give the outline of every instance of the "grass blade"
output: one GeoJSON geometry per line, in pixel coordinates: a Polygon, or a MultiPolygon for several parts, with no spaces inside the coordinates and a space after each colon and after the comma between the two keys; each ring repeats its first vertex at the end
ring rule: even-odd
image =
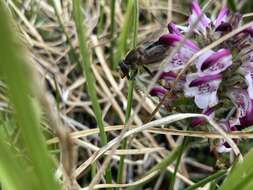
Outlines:
{"type": "Polygon", "coordinates": [[[209,176],[199,181],[193,185],[187,188],[186,190],[193,190],[203,186],[208,183],[220,177],[225,175],[227,171],[225,170],[221,170],[217,172],[212,175],[209,176]]]}
{"type": "Polygon", "coordinates": [[[133,17],[134,11],[133,13],[134,7],[134,3],[136,3],[137,2],[133,0],[129,0],[127,5],[127,9],[126,12],[122,29],[122,33],[121,31],[119,38],[118,47],[115,57],[113,67],[115,70],[118,66],[118,64],[119,62],[125,54],[127,50],[127,41],[129,37],[130,32],[132,27],[131,27],[133,23],[133,17]]]}
{"type": "Polygon", "coordinates": [[[188,140],[186,136],[183,140],[183,141],[182,145],[183,144],[180,149],[176,164],[171,180],[169,188],[169,190],[173,190],[174,189],[174,185],[176,177],[177,172],[179,167],[182,156],[184,151],[187,146],[188,140]]]}
{"type": "Polygon", "coordinates": [[[114,36],[115,30],[115,0],[110,0],[110,23],[111,21],[110,30],[110,36],[111,40],[110,51],[110,55],[112,69],[114,66],[114,54],[115,40],[114,36]]]}
{"type": "MultiPolygon", "coordinates": [[[[138,26],[139,16],[138,8],[139,10],[138,4],[138,0],[135,0],[133,4],[134,12],[132,24],[134,22],[133,27],[133,48],[135,48],[137,44],[138,26]]],[[[129,119],[131,115],[132,104],[133,98],[133,94],[134,84],[135,86],[134,80],[129,80],[128,83],[128,94],[127,99],[128,97],[127,104],[126,115],[125,120],[125,124],[127,124],[129,119]]],[[[123,181],[124,162],[125,157],[124,155],[120,157],[119,172],[117,178],[117,182],[120,183],[123,181]]],[[[126,149],[127,147],[127,139],[124,139],[124,140],[121,147],[122,149],[126,149]]]]}
{"type": "MultiPolygon", "coordinates": [[[[101,143],[103,146],[107,144],[107,137],[104,128],[104,122],[103,122],[101,109],[99,104],[94,84],[95,79],[94,79],[93,75],[92,75],[90,58],[88,49],[87,44],[86,32],[85,25],[81,24],[83,23],[83,18],[81,14],[81,1],[79,0],[74,0],[73,3],[74,18],[78,37],[80,48],[81,55],[83,64],[82,63],[83,72],[86,78],[87,82],[88,93],[92,103],[93,110],[95,114],[98,125],[100,131],[100,135],[101,143]]],[[[112,179],[110,170],[107,170],[106,178],[108,183],[112,183],[112,179]]]]}
{"type": "MultiPolygon", "coordinates": [[[[20,128],[22,141],[25,151],[25,155],[30,161],[29,163],[32,170],[31,174],[37,181],[35,189],[53,190],[60,189],[53,176],[53,165],[46,147],[45,140],[40,129],[40,119],[37,111],[33,103],[37,101],[35,96],[32,100],[32,95],[35,95],[32,77],[30,73],[32,73],[25,60],[21,46],[17,42],[17,38],[9,23],[14,24],[9,20],[2,0],[0,3],[0,31],[1,35],[0,52],[0,71],[1,77],[3,77],[8,87],[8,94],[15,111],[15,118],[17,123],[20,128]]],[[[17,161],[14,159],[9,155],[10,163],[17,161]]],[[[8,167],[3,159],[2,166],[8,167]]],[[[17,168],[17,172],[23,172],[17,168]]],[[[6,149],[6,157],[8,153],[6,149]]],[[[2,147],[4,150],[4,145],[2,147]]],[[[29,186],[28,182],[27,186],[29,186]]]]}
{"type": "Polygon", "coordinates": [[[253,183],[252,185],[251,180],[253,176],[253,169],[252,171],[253,165],[253,151],[251,150],[245,157],[243,162],[238,162],[237,164],[223,183],[221,187],[220,186],[220,190],[235,190],[239,188],[240,189],[252,189],[253,187],[253,183]]]}
{"type": "Polygon", "coordinates": [[[81,4],[80,0],[77,0],[73,2],[73,4],[74,18],[77,32],[82,60],[82,66],[84,75],[87,81],[87,88],[90,99],[91,98],[93,110],[96,116],[96,118],[100,131],[100,136],[102,145],[105,145],[107,142],[107,138],[106,134],[104,130],[104,122],[103,122],[101,109],[99,104],[94,84],[95,79],[93,77],[90,65],[91,65],[89,53],[87,45],[87,39],[85,33],[86,32],[85,25],[81,24],[83,23],[83,19],[81,13],[81,4]]]}
{"type": "Polygon", "coordinates": [[[66,28],[65,27],[60,14],[57,8],[56,1],[57,0],[50,0],[50,1],[53,6],[55,14],[57,18],[59,24],[62,30],[66,37],[67,43],[69,44],[70,48],[69,55],[71,60],[76,61],[74,62],[79,63],[78,56],[75,51],[75,49],[71,41],[71,39],[66,28]]]}
{"type": "Polygon", "coordinates": [[[105,4],[104,0],[100,0],[100,6],[99,4],[100,8],[99,7],[100,11],[100,14],[98,26],[97,30],[97,34],[101,34],[101,33],[103,30],[105,18],[104,11],[104,4],[105,4]]]}
{"type": "MultiPolygon", "coordinates": [[[[168,166],[174,162],[180,153],[180,151],[182,147],[182,145],[179,146],[174,150],[166,155],[163,160],[158,163],[154,166],[147,172],[146,171],[146,175],[148,175],[154,172],[157,172],[157,174],[162,172],[165,171],[168,166]]],[[[134,186],[136,187],[130,187],[126,189],[128,190],[140,189],[140,187],[138,186],[134,186]]],[[[146,185],[144,184],[150,181],[144,181],[146,182],[141,185],[146,185]]]]}
{"type": "Polygon", "coordinates": [[[7,188],[5,189],[15,190],[17,189],[22,190],[26,190],[28,185],[30,186],[28,187],[34,187],[34,179],[30,178],[28,181],[27,175],[24,175],[24,168],[20,166],[22,165],[18,159],[14,156],[16,154],[8,147],[7,143],[2,140],[3,137],[1,133],[0,146],[2,156],[3,155],[5,155],[0,157],[0,177],[1,183],[7,188]]]}

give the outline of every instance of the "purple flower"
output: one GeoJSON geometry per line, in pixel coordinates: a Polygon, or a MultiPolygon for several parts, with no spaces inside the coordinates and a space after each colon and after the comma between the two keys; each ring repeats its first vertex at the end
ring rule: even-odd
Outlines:
{"type": "Polygon", "coordinates": [[[167,71],[169,72],[164,72],[160,75],[159,79],[164,81],[163,84],[163,86],[167,89],[171,89],[172,87],[174,92],[177,91],[182,91],[184,86],[185,80],[185,78],[184,77],[180,77],[176,82],[175,84],[176,77],[177,79],[177,74],[171,71],[167,71]]]}
{"type": "MultiPolygon", "coordinates": [[[[201,117],[200,117],[193,119],[192,124],[191,126],[194,127],[205,123],[205,119],[201,117]]],[[[207,108],[203,110],[202,113],[203,114],[207,115],[208,116],[214,117],[214,110],[215,112],[214,108],[207,108]]]]}
{"type": "MultiPolygon", "coordinates": [[[[166,96],[166,100],[163,103],[164,106],[178,106],[171,103],[178,98],[183,105],[181,111],[190,112],[197,107],[201,109],[203,114],[211,117],[220,123],[220,127],[229,132],[237,130],[236,125],[246,126],[253,125],[253,38],[253,26],[244,30],[216,46],[217,49],[209,50],[204,53],[194,60],[192,64],[183,75],[182,78],[175,82],[180,69],[184,69],[188,62],[200,49],[205,47],[227,33],[241,26],[242,16],[240,13],[231,13],[227,7],[223,7],[218,14],[216,18],[211,19],[206,16],[200,6],[197,0],[192,0],[192,13],[189,17],[188,21],[188,25],[178,25],[174,23],[168,23],[168,29],[169,33],[161,36],[159,39],[159,44],[164,44],[172,51],[179,43],[184,42],[173,56],[166,66],[159,78],[159,85],[151,90],[149,94],[162,98],[173,88],[173,96],[166,96]],[[229,97],[237,109],[234,115],[234,109],[227,115],[225,110],[229,109],[231,105],[226,103],[229,97]],[[189,39],[185,40],[185,36],[192,27],[194,31],[194,35],[189,39]],[[186,97],[190,97],[194,98],[194,104],[192,105],[187,101],[181,101],[186,97]],[[225,108],[219,106],[213,107],[220,102],[224,102],[223,106],[229,106],[225,108]],[[218,89],[222,81],[222,89],[218,89]],[[244,76],[244,81],[240,75],[244,76]],[[237,88],[234,89],[233,85],[237,88]]],[[[218,147],[216,147],[218,152],[227,152],[232,149],[224,139],[219,141],[218,147]]],[[[196,118],[192,120],[192,127],[205,123],[204,118],[196,118]]],[[[239,141],[233,140],[237,143],[239,141]]]]}
{"type": "MultiPolygon", "coordinates": [[[[232,124],[228,121],[224,120],[225,121],[221,121],[220,120],[219,125],[225,132],[230,132],[239,130],[234,126],[236,125],[230,125],[232,124]]],[[[223,139],[221,139],[219,143],[219,147],[218,145],[217,150],[219,153],[230,152],[231,150],[231,148],[229,144],[223,139]]],[[[238,139],[233,139],[234,142],[237,143],[239,142],[238,139]]]]}
{"type": "Polygon", "coordinates": [[[253,38],[253,26],[252,26],[248,28],[241,32],[248,34],[253,38]]]}
{"type": "Polygon", "coordinates": [[[177,78],[177,74],[171,71],[167,72],[163,72],[160,76],[160,79],[171,80],[175,80],[177,78]]]}
{"type": "MultiPolygon", "coordinates": [[[[161,98],[166,94],[171,87],[172,83],[173,84],[177,77],[177,74],[171,71],[167,72],[162,72],[159,78],[160,80],[164,80],[163,87],[161,86],[157,86],[151,89],[150,94],[152,96],[157,96],[161,98]]],[[[185,81],[184,82],[184,78],[182,78],[178,80],[175,87],[172,87],[177,89],[179,90],[182,89],[182,85],[185,81]]]]}
{"type": "MultiPolygon", "coordinates": [[[[168,91],[168,90],[160,86],[155,86],[157,87],[152,88],[150,92],[151,97],[152,96],[156,96],[160,98],[158,99],[162,99],[164,96],[168,91]]],[[[166,107],[170,107],[172,103],[176,98],[177,100],[177,96],[175,95],[173,95],[169,97],[165,100],[164,105],[166,107]]]]}
{"type": "Polygon", "coordinates": [[[153,96],[157,96],[161,98],[168,92],[168,90],[160,86],[155,86],[157,87],[153,87],[150,92],[150,95],[153,96]]]}
{"type": "Polygon", "coordinates": [[[192,13],[189,18],[189,27],[191,28],[197,21],[200,16],[201,18],[194,30],[197,34],[198,33],[206,34],[206,28],[210,26],[211,20],[204,14],[203,13],[197,0],[193,0],[192,3],[192,13]]]}
{"type": "Polygon", "coordinates": [[[209,75],[200,77],[198,74],[194,73],[195,74],[191,74],[187,75],[185,88],[184,90],[185,96],[190,97],[194,97],[195,104],[200,108],[202,109],[206,109],[206,108],[215,106],[218,102],[217,91],[219,87],[222,77],[221,75],[209,75]]]}
{"type": "Polygon", "coordinates": [[[248,87],[248,90],[247,88],[250,98],[253,99],[253,70],[252,70],[246,74],[245,77],[248,87]]]}
{"type": "Polygon", "coordinates": [[[248,89],[247,90],[250,98],[253,99],[253,52],[250,52],[246,57],[244,60],[244,62],[241,67],[242,73],[244,74],[245,80],[248,86],[248,89]]]}
{"type": "Polygon", "coordinates": [[[227,7],[223,7],[220,11],[215,21],[214,20],[214,24],[215,28],[219,27],[221,24],[226,23],[227,23],[229,18],[228,19],[229,11],[227,7]]]}
{"type": "Polygon", "coordinates": [[[232,89],[228,95],[237,108],[239,112],[239,117],[240,125],[245,126],[243,127],[248,126],[253,124],[253,100],[251,99],[250,98],[246,90],[238,89],[232,89]]]}
{"type": "Polygon", "coordinates": [[[253,100],[251,100],[250,105],[250,109],[246,111],[248,112],[246,113],[245,117],[240,118],[240,122],[241,126],[245,126],[243,127],[249,126],[253,124],[253,100]]]}
{"type": "Polygon", "coordinates": [[[169,23],[167,27],[170,33],[173,34],[181,35],[181,32],[177,25],[172,22],[170,23],[169,23]]]}
{"type": "MultiPolygon", "coordinates": [[[[197,45],[192,41],[190,40],[186,40],[184,44],[173,57],[172,56],[171,62],[169,62],[165,70],[166,72],[169,71],[176,71],[176,70],[184,68],[187,62],[199,49],[197,45]]],[[[179,42],[183,40],[183,36],[182,35],[174,34],[164,34],[166,35],[162,35],[159,40],[160,42],[165,43],[173,47],[179,42]]]]}
{"type": "Polygon", "coordinates": [[[205,53],[201,56],[199,58],[196,62],[196,66],[198,70],[198,72],[201,76],[208,75],[213,75],[218,74],[222,72],[232,65],[232,56],[229,50],[227,49],[220,49],[219,51],[215,52],[210,50],[205,53]]]}
{"type": "MultiPolygon", "coordinates": [[[[177,42],[179,42],[183,40],[185,38],[182,35],[174,33],[170,34],[166,34],[162,35],[159,39],[159,43],[160,42],[173,46],[175,46],[177,42]]],[[[196,51],[197,50],[199,50],[199,48],[197,44],[191,40],[185,40],[185,44],[184,45],[196,51]]]]}

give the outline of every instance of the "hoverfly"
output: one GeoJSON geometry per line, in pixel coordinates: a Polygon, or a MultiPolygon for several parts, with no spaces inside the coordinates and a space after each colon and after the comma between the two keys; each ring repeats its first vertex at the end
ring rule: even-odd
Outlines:
{"type": "Polygon", "coordinates": [[[135,49],[131,50],[126,56],[124,60],[120,63],[121,75],[122,78],[126,77],[131,80],[135,77],[138,72],[140,68],[142,68],[148,72],[152,77],[152,73],[147,66],[161,61],[167,57],[169,53],[169,49],[170,49],[168,45],[163,43],[158,40],[151,42],[145,43],[141,45],[135,49]]]}

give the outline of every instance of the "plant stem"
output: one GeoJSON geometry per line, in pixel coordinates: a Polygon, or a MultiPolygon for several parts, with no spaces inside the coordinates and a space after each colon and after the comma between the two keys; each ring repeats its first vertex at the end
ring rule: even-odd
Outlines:
{"type": "Polygon", "coordinates": [[[100,0],[100,6],[99,4],[100,8],[100,13],[98,26],[97,31],[98,36],[100,34],[101,34],[103,27],[105,17],[104,16],[104,9],[105,1],[104,0],[100,0]]]}
{"type": "MultiPolygon", "coordinates": [[[[121,60],[123,55],[126,53],[127,47],[127,41],[131,32],[132,28],[133,29],[132,25],[134,25],[134,18],[135,20],[134,12],[133,12],[135,8],[134,9],[134,4],[137,4],[138,1],[136,0],[129,0],[127,6],[126,15],[125,13],[124,21],[121,33],[120,34],[118,44],[117,52],[115,53],[114,62],[113,68],[116,69],[120,60],[121,60]]],[[[136,13],[139,11],[135,11],[136,13]]]]}
{"type": "MultiPolygon", "coordinates": [[[[83,23],[83,18],[81,14],[81,4],[80,0],[74,0],[73,3],[74,18],[78,37],[80,49],[82,60],[82,65],[84,76],[86,77],[87,83],[88,94],[91,99],[93,110],[95,114],[97,122],[99,128],[101,143],[104,147],[107,143],[107,136],[105,132],[103,119],[102,118],[102,114],[100,106],[98,102],[97,94],[96,94],[94,78],[92,74],[90,58],[88,51],[87,41],[86,34],[86,30],[85,25],[81,24],[83,23]]],[[[111,183],[112,181],[112,177],[109,168],[106,172],[106,179],[107,183],[111,183]]]]}
{"type": "Polygon", "coordinates": [[[111,12],[110,18],[111,22],[110,29],[110,36],[111,40],[110,53],[111,65],[113,69],[114,66],[114,54],[115,40],[114,36],[115,30],[115,18],[114,20],[115,14],[115,0],[110,0],[110,14],[111,12]]]}
{"type": "MultiPolygon", "coordinates": [[[[133,80],[129,80],[128,83],[128,97],[126,113],[125,124],[127,125],[129,119],[131,115],[131,111],[133,98],[133,91],[135,83],[135,81],[133,80]]],[[[133,4],[134,11],[133,22],[133,32],[134,30],[133,37],[133,48],[135,48],[137,44],[138,25],[139,14],[138,9],[138,0],[135,0],[133,4]]],[[[117,182],[120,183],[122,183],[123,179],[124,165],[124,161],[125,157],[123,154],[120,158],[119,171],[117,178],[117,182]]],[[[127,147],[127,139],[124,139],[121,146],[122,149],[126,149],[127,147]]],[[[129,3],[131,3],[130,1],[129,3]]]]}
{"type": "Polygon", "coordinates": [[[181,147],[179,151],[179,153],[176,164],[171,180],[169,188],[169,190],[173,190],[174,189],[174,185],[176,177],[177,172],[179,167],[182,156],[185,149],[187,147],[188,139],[186,136],[183,140],[182,146],[181,147]]]}
{"type": "Polygon", "coordinates": [[[70,46],[70,50],[69,53],[70,59],[71,59],[77,63],[79,63],[78,55],[76,54],[75,49],[71,41],[70,36],[69,36],[67,31],[64,25],[60,15],[56,6],[56,4],[55,0],[51,0],[51,2],[53,6],[55,13],[56,16],[61,28],[62,28],[64,35],[65,33],[66,39],[67,41],[70,46]]]}
{"type": "MultiPolygon", "coordinates": [[[[132,100],[133,96],[134,80],[129,80],[128,83],[128,98],[126,114],[125,123],[127,123],[129,119],[131,114],[132,100]]],[[[117,181],[118,183],[122,183],[123,179],[124,163],[125,155],[122,155],[120,158],[119,168],[119,172],[117,177],[117,181]]],[[[122,149],[126,149],[127,145],[127,138],[123,140],[121,147],[122,149]]]]}
{"type": "Polygon", "coordinates": [[[210,176],[199,181],[193,185],[187,188],[186,190],[193,190],[199,188],[197,187],[201,187],[210,182],[218,178],[219,177],[220,177],[226,174],[227,171],[225,170],[221,170],[217,172],[210,176]]]}
{"type": "MultiPolygon", "coordinates": [[[[148,175],[152,173],[153,172],[158,171],[156,175],[157,175],[162,172],[165,171],[168,166],[174,162],[180,153],[180,151],[183,145],[180,145],[171,152],[166,155],[163,159],[164,160],[162,160],[154,166],[147,172],[146,171],[146,175],[148,175]]],[[[140,186],[144,185],[150,181],[152,179],[150,179],[144,182],[140,185],[127,188],[126,190],[130,190],[141,189],[140,186]]]]}

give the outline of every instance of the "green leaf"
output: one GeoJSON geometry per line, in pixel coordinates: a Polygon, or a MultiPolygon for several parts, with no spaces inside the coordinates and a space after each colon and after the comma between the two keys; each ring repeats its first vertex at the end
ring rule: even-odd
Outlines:
{"type": "Polygon", "coordinates": [[[221,170],[217,172],[199,181],[193,185],[187,188],[186,190],[192,190],[196,189],[200,187],[202,187],[208,183],[211,182],[216,179],[226,174],[226,170],[221,170]]]}
{"type": "Polygon", "coordinates": [[[36,93],[35,91],[36,87],[32,78],[32,70],[28,65],[24,57],[25,53],[22,49],[15,34],[17,32],[13,26],[14,24],[12,19],[11,21],[6,11],[4,1],[0,1],[0,31],[1,35],[0,52],[0,72],[1,78],[3,78],[7,86],[9,99],[15,111],[14,117],[20,130],[22,139],[22,145],[25,151],[25,157],[30,160],[28,164],[30,172],[28,178],[31,179],[26,181],[22,175],[28,175],[27,173],[23,173],[24,169],[23,167],[16,166],[17,164],[24,165],[25,160],[22,162],[14,157],[8,148],[6,143],[1,142],[1,152],[1,157],[0,166],[2,169],[3,174],[1,178],[5,184],[4,184],[7,189],[15,189],[12,185],[15,183],[21,188],[15,188],[18,189],[22,189],[22,185],[20,181],[23,179],[27,190],[28,186],[32,189],[55,190],[60,188],[56,182],[53,175],[53,164],[46,147],[45,139],[40,128],[40,119],[38,109],[35,108],[36,97],[36,93]],[[33,179],[37,182],[33,183],[33,179]],[[13,171],[7,171],[10,169],[13,171]]]}
{"type": "Polygon", "coordinates": [[[240,163],[240,162],[237,163],[233,170],[223,183],[221,187],[220,186],[220,190],[236,190],[241,189],[239,190],[253,189],[253,184],[251,181],[251,180],[253,177],[253,150],[251,150],[244,158],[243,162],[240,163]]]}
{"type": "Polygon", "coordinates": [[[127,41],[130,36],[131,30],[133,24],[134,12],[134,6],[135,0],[129,0],[127,6],[127,10],[124,19],[124,21],[121,33],[120,34],[118,44],[118,48],[115,57],[113,68],[116,69],[118,65],[119,62],[125,54],[127,50],[127,41]]]}

